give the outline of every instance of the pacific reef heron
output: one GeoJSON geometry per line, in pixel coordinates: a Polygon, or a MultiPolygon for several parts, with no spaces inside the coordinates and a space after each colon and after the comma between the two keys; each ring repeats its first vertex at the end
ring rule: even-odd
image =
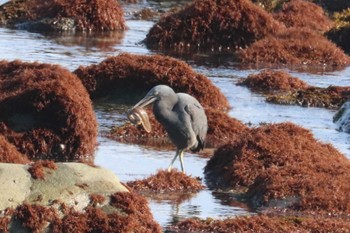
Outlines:
{"type": "Polygon", "coordinates": [[[207,118],[204,110],[201,104],[191,95],[184,93],[175,93],[171,87],[164,85],[157,85],[150,90],[143,99],[138,102],[132,109],[141,108],[153,103],[153,112],[156,118],[166,130],[170,139],[176,145],[176,153],[169,166],[167,171],[171,171],[174,162],[179,155],[182,172],[185,172],[183,158],[184,152],[187,148],[194,152],[197,152],[204,148],[206,135],[208,128],[207,118]]]}

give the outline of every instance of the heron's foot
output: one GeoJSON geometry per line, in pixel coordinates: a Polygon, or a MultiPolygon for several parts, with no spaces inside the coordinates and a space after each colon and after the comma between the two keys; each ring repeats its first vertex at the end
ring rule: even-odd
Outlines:
{"type": "Polygon", "coordinates": [[[172,168],[170,165],[167,170],[169,172],[171,172],[172,168]]]}

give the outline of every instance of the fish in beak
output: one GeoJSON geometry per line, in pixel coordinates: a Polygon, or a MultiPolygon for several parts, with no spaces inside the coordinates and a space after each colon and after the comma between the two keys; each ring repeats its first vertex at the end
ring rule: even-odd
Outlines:
{"type": "Polygon", "coordinates": [[[149,93],[133,107],[127,112],[127,116],[131,123],[135,125],[142,125],[146,132],[151,132],[151,124],[150,124],[148,115],[144,107],[154,102],[157,98],[155,95],[149,93]]]}

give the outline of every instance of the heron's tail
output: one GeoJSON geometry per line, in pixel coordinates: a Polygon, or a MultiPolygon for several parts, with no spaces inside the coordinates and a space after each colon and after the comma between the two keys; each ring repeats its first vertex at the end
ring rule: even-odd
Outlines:
{"type": "Polygon", "coordinates": [[[197,144],[195,145],[191,148],[189,149],[193,152],[198,152],[203,149],[204,149],[205,145],[205,141],[200,139],[197,135],[197,144]]]}

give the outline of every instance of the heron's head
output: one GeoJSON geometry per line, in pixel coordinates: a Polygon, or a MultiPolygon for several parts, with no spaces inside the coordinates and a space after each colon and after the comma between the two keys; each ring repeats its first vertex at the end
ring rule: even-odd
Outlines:
{"type": "Polygon", "coordinates": [[[175,93],[171,87],[164,85],[157,85],[150,90],[143,99],[140,100],[133,108],[133,109],[139,107],[137,108],[142,108],[158,100],[161,100],[167,98],[167,97],[175,94],[175,93]]]}

